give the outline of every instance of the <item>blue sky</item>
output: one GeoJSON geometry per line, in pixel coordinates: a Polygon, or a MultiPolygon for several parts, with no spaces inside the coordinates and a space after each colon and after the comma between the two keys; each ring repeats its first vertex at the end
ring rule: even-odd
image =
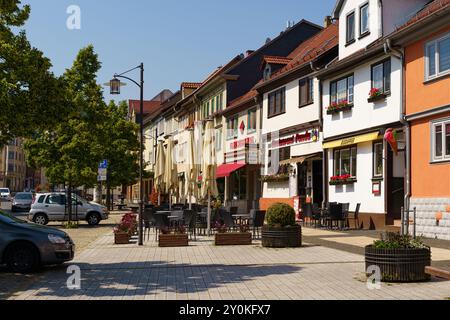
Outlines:
{"type": "MultiPolygon", "coordinates": [[[[150,0],[23,0],[22,4],[30,4],[32,10],[30,19],[24,27],[32,44],[41,50],[52,60],[54,72],[59,75],[70,66],[79,49],[92,43],[102,62],[102,68],[98,77],[99,83],[107,82],[113,74],[127,70],[143,62],[145,66],[145,98],[149,99],[165,88],[175,91],[179,89],[179,84],[184,81],[199,82],[217,67],[225,63],[231,58],[247,50],[260,48],[268,37],[275,38],[285,27],[288,20],[297,22],[304,18],[321,25],[325,16],[330,15],[336,0],[262,0],[230,0],[226,1],[200,0],[181,1],[177,0],[154,1],[150,0]],[[69,15],[65,12],[70,5],[78,5],[81,10],[81,30],[70,30],[65,26],[69,15]]],[[[139,89],[130,83],[122,91],[122,95],[113,99],[138,99],[139,89]]],[[[112,97],[105,91],[105,96],[108,100],[112,97]]],[[[139,75],[137,71],[132,77],[138,79],[139,75]]]]}

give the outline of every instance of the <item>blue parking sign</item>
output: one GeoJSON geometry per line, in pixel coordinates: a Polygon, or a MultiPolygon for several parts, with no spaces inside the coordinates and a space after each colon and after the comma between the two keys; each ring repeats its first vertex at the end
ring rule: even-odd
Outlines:
{"type": "Polygon", "coordinates": [[[108,161],[107,160],[103,160],[99,165],[99,169],[107,169],[108,165],[108,161]]]}

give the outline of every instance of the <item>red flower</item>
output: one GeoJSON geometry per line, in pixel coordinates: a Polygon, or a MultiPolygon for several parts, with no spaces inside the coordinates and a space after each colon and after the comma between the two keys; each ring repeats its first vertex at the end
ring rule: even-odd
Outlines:
{"type": "Polygon", "coordinates": [[[372,88],[369,93],[370,98],[371,98],[381,95],[381,90],[377,88],[372,88]]]}

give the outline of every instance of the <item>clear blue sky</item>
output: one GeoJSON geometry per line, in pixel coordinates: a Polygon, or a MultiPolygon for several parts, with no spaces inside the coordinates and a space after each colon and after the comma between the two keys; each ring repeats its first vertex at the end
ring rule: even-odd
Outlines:
{"type": "MultiPolygon", "coordinates": [[[[24,28],[32,44],[41,50],[52,60],[54,72],[58,75],[62,74],[66,68],[70,67],[79,49],[92,43],[102,62],[102,69],[99,74],[98,83],[107,82],[115,72],[121,72],[145,62],[145,98],[149,99],[165,88],[175,91],[179,89],[179,84],[184,81],[199,82],[217,67],[225,63],[231,58],[249,49],[257,49],[265,42],[266,37],[275,37],[284,29],[288,20],[297,22],[306,19],[321,25],[325,16],[331,13],[336,0],[230,0],[226,1],[210,0],[166,0],[162,1],[144,0],[23,0],[22,4],[31,4],[31,16],[24,28]],[[66,12],[69,5],[78,5],[81,9],[81,30],[69,30],[66,26],[66,21],[69,16],[66,12]]],[[[117,100],[128,99],[139,99],[138,88],[131,84],[121,90],[123,95],[112,97],[117,100]]],[[[111,99],[105,88],[105,98],[111,99]]],[[[131,76],[138,79],[138,72],[131,76]]]]}

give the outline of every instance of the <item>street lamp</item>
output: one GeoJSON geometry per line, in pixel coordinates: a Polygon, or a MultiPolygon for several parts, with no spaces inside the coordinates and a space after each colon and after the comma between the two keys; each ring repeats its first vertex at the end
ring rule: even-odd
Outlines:
{"type": "Polygon", "coordinates": [[[144,161],[143,157],[144,143],[143,116],[144,112],[143,108],[144,102],[143,89],[144,91],[144,65],[142,62],[140,65],[134,68],[120,74],[115,74],[112,80],[111,79],[109,84],[110,88],[110,94],[115,95],[120,94],[120,88],[123,84],[120,82],[119,78],[127,79],[137,85],[140,89],[140,117],[139,121],[140,127],[140,184],[139,207],[139,246],[143,246],[143,215],[144,209],[143,207],[144,203],[143,199],[144,193],[143,177],[144,167],[144,161]],[[140,83],[128,77],[124,76],[126,74],[137,69],[140,69],[140,83]]]}

